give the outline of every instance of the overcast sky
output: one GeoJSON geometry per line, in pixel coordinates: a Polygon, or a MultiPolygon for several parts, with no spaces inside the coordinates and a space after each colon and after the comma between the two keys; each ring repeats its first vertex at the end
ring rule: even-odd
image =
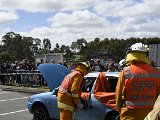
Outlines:
{"type": "Polygon", "coordinates": [[[19,34],[23,36],[30,36],[42,39],[47,38],[51,40],[52,47],[54,47],[56,43],[67,45],[71,45],[72,42],[80,38],[85,38],[88,42],[92,40],[97,37],[102,40],[105,38],[123,38],[125,39],[131,37],[160,37],[160,0],[0,0],[0,38],[8,32],[12,31],[19,34]]]}

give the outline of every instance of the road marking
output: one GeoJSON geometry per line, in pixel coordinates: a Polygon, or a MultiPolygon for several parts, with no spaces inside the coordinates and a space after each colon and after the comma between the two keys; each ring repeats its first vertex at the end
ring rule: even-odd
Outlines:
{"type": "Polygon", "coordinates": [[[2,91],[1,93],[0,91],[0,94],[12,93],[13,92],[6,92],[2,91]]]}
{"type": "Polygon", "coordinates": [[[26,110],[22,110],[10,112],[1,114],[0,115],[1,116],[12,114],[23,112],[28,111],[28,109],[24,109],[26,110]]]}
{"type": "Polygon", "coordinates": [[[21,98],[16,98],[10,99],[0,100],[0,102],[11,101],[15,100],[26,99],[30,97],[23,97],[21,98]]]}

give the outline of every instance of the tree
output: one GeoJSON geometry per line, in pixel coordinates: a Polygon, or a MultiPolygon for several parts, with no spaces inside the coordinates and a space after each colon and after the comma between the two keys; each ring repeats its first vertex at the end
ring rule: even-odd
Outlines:
{"type": "Polygon", "coordinates": [[[23,46],[22,51],[23,54],[22,57],[23,55],[22,59],[24,59],[33,60],[35,49],[32,49],[36,46],[33,44],[34,38],[30,37],[23,37],[22,40],[22,48],[23,46]]]}
{"type": "Polygon", "coordinates": [[[43,48],[42,49],[44,53],[46,53],[50,51],[51,47],[51,43],[49,39],[44,39],[43,42],[43,48]]]}
{"type": "Polygon", "coordinates": [[[33,38],[33,43],[31,48],[33,52],[34,55],[42,53],[41,52],[41,40],[39,38],[35,38],[34,40],[33,38]]]}
{"type": "Polygon", "coordinates": [[[2,47],[3,51],[7,53],[10,57],[12,60],[16,60],[20,61],[27,58],[28,59],[33,60],[34,55],[38,53],[41,41],[40,39],[36,38],[37,39],[30,37],[25,37],[25,36],[23,37],[20,35],[16,33],[12,32],[8,32],[7,34],[2,37],[2,42],[4,43],[2,47]]]}
{"type": "Polygon", "coordinates": [[[59,45],[60,44],[56,43],[56,48],[59,49],[59,45]]]}
{"type": "Polygon", "coordinates": [[[60,48],[60,52],[63,53],[64,57],[67,61],[71,59],[73,55],[72,51],[71,51],[69,46],[62,45],[60,48]]]}
{"type": "Polygon", "coordinates": [[[53,53],[60,53],[60,51],[59,44],[57,42],[56,45],[54,49],[53,48],[53,53]]]}
{"type": "Polygon", "coordinates": [[[22,58],[24,54],[23,54],[22,50],[23,52],[22,48],[23,50],[22,40],[22,36],[20,36],[20,35],[13,32],[8,32],[7,34],[2,37],[2,41],[4,44],[4,51],[7,51],[9,55],[13,60],[20,59],[22,58]]]}
{"type": "Polygon", "coordinates": [[[76,52],[83,53],[84,50],[87,43],[85,39],[83,38],[79,39],[78,38],[76,42],[72,42],[71,47],[72,51],[73,49],[76,54],[76,52]]]}
{"type": "Polygon", "coordinates": [[[98,52],[99,52],[103,45],[104,47],[104,45],[103,43],[102,45],[99,38],[95,38],[94,40],[87,43],[85,49],[85,51],[83,53],[85,54],[85,58],[86,60],[90,60],[92,58],[96,57],[98,52]]]}
{"type": "Polygon", "coordinates": [[[76,42],[72,42],[71,47],[71,48],[74,52],[75,53],[79,52],[76,50],[78,49],[77,44],[76,42]]]}
{"type": "Polygon", "coordinates": [[[0,55],[0,60],[3,61],[7,61],[11,60],[11,56],[7,53],[9,52],[1,52],[0,55]]]}

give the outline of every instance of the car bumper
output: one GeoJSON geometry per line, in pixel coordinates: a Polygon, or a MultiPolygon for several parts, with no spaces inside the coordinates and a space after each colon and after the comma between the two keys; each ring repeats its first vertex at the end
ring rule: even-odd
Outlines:
{"type": "Polygon", "coordinates": [[[32,104],[33,103],[29,102],[27,104],[28,111],[31,113],[32,113],[32,104]]]}

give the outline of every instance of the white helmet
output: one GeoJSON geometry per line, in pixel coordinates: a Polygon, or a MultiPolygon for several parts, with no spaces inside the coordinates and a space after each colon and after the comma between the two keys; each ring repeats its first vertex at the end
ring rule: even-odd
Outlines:
{"type": "Polygon", "coordinates": [[[127,60],[124,59],[120,60],[119,65],[120,66],[121,66],[125,65],[126,61],[127,60]]]}
{"type": "Polygon", "coordinates": [[[147,52],[147,48],[145,44],[140,43],[137,43],[133,44],[130,48],[130,50],[126,53],[133,51],[147,52]]]}

